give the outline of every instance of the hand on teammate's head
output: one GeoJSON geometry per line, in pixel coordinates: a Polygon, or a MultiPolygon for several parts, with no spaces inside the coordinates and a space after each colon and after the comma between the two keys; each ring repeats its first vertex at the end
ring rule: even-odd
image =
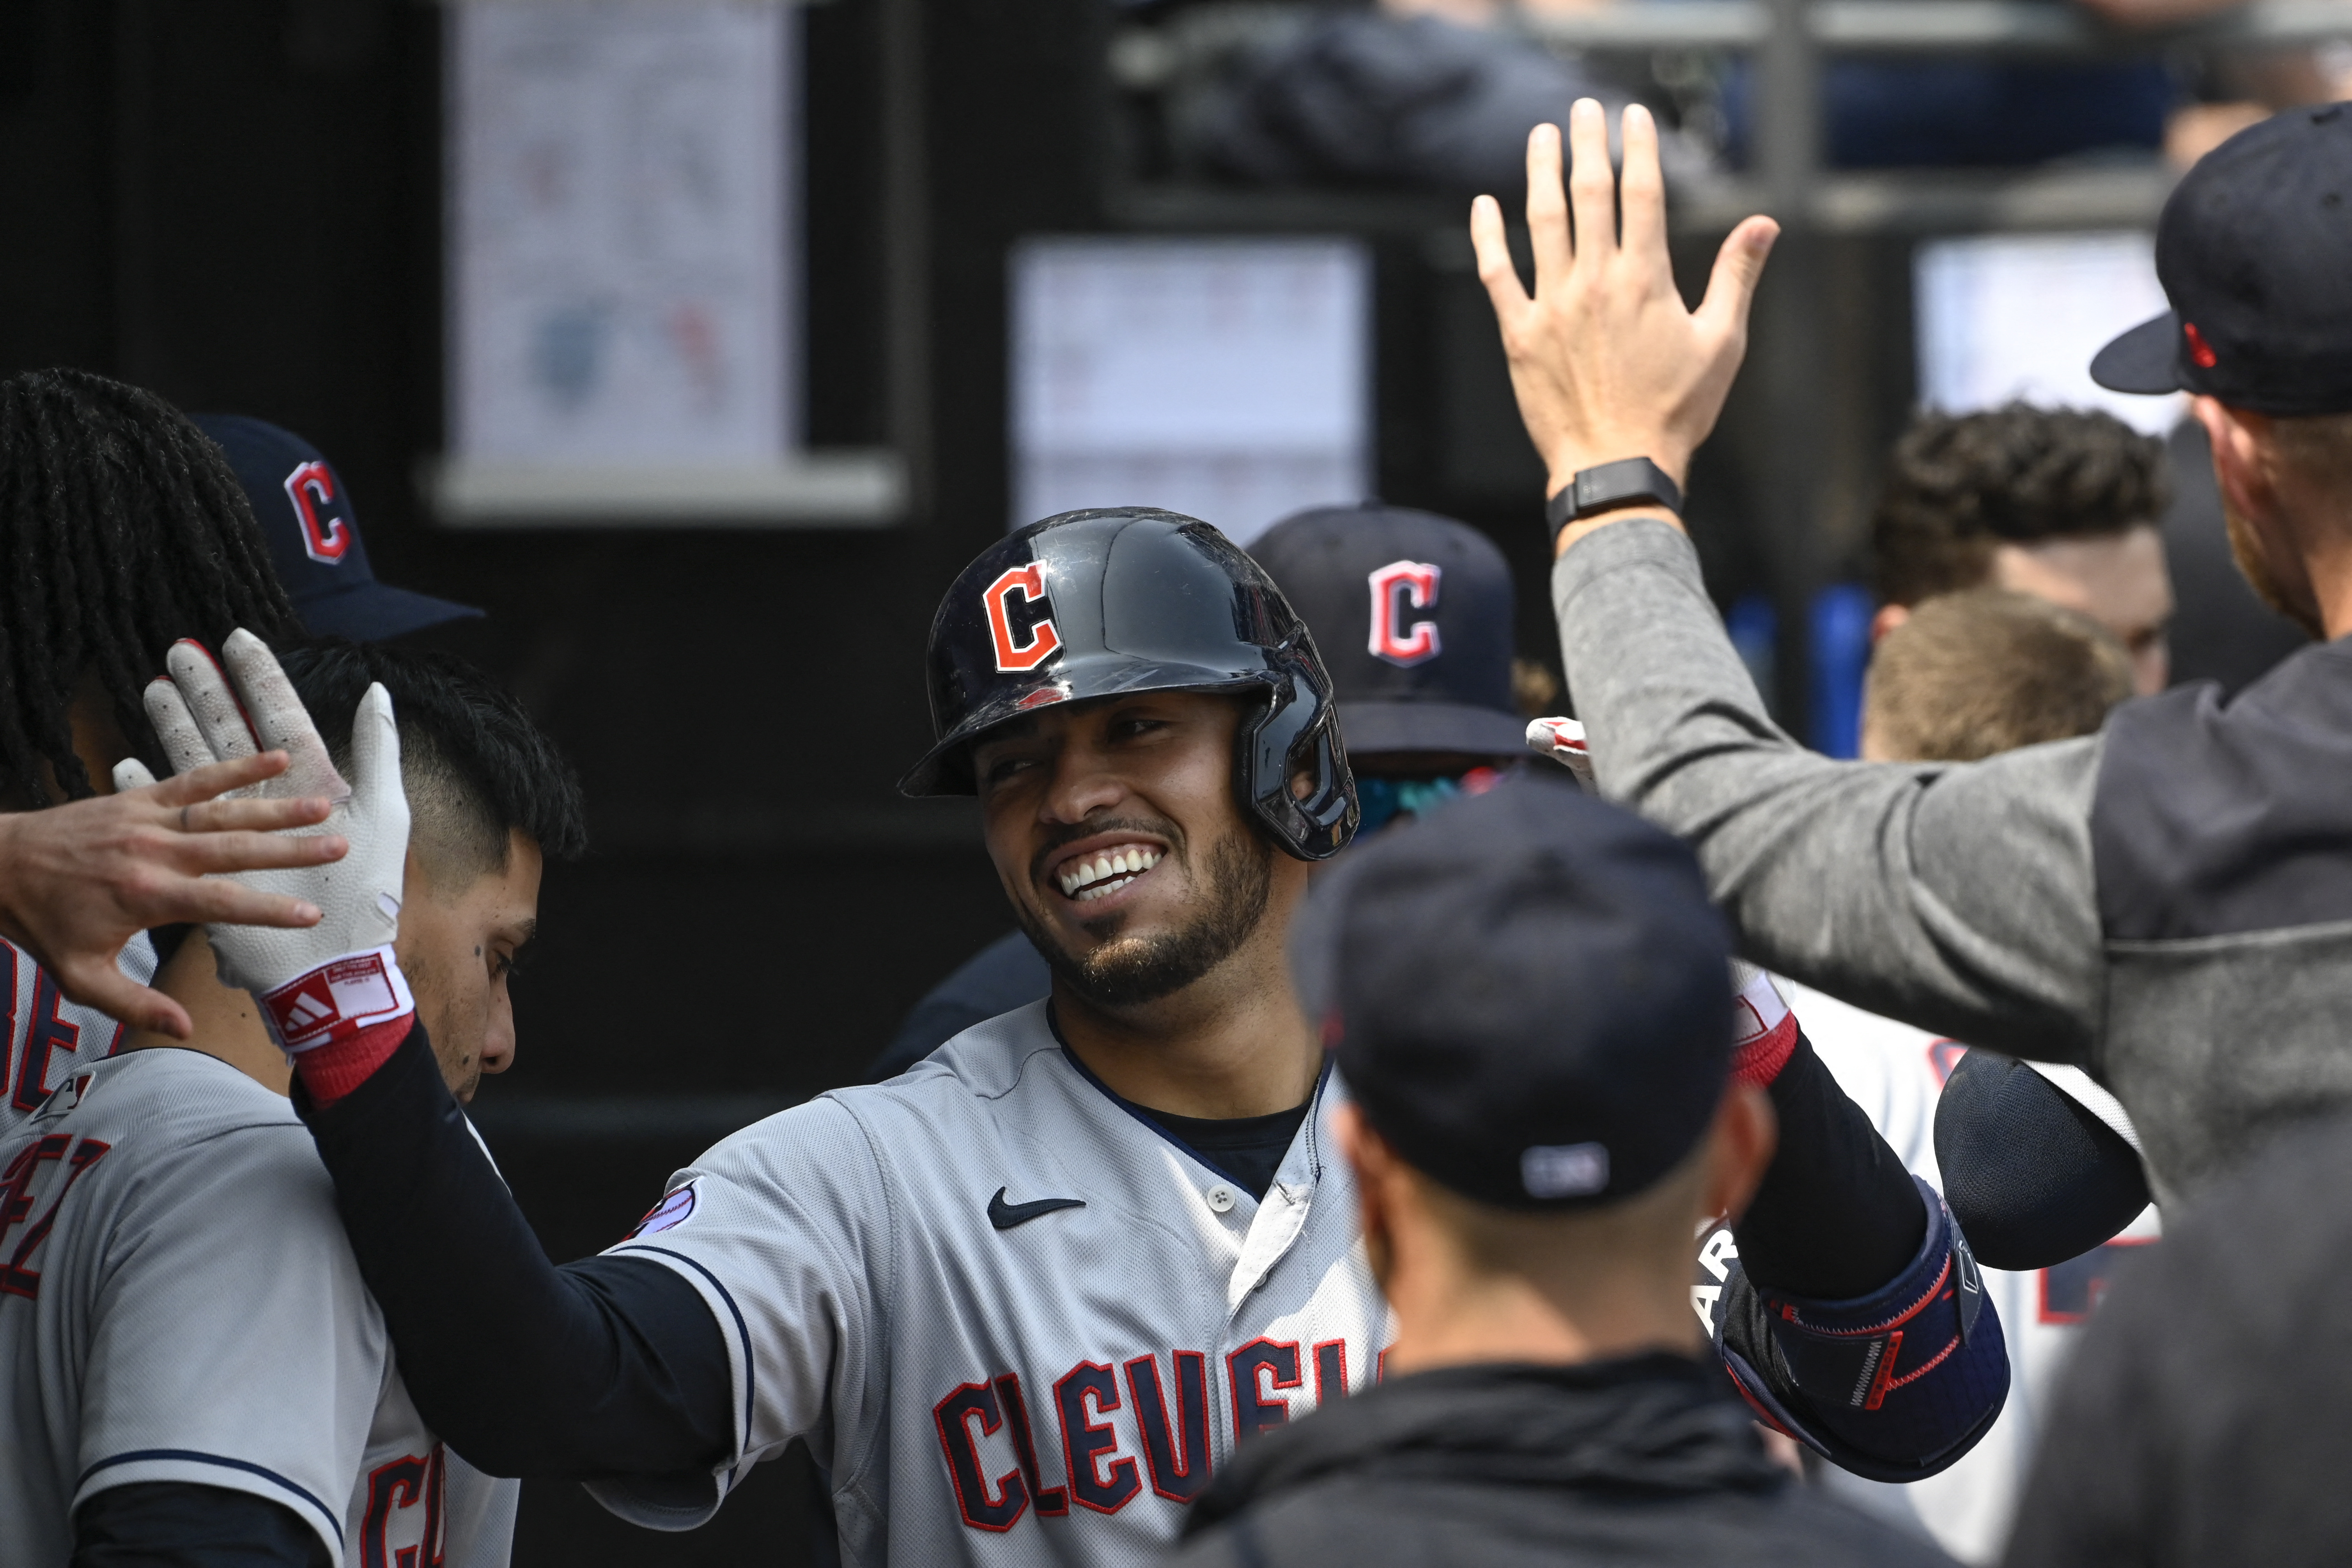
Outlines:
{"type": "Polygon", "coordinates": [[[130,981],[115,962],[124,944],[142,930],[170,924],[220,921],[290,928],[315,926],[321,910],[303,897],[227,880],[236,873],[320,866],[342,858],[348,844],[339,834],[291,836],[285,829],[316,826],[327,818],[331,802],[314,795],[266,799],[233,795],[287,772],[288,756],[275,751],[201,767],[162,784],[141,783],[144,769],[126,773],[119,793],[36,811],[0,816],[0,933],[29,953],[53,975],[68,1000],[98,1008],[128,1026],[185,1038],[192,1026],[184,1008],[160,993],[130,981]]]}
{"type": "Polygon", "coordinates": [[[1611,169],[1605,110],[1588,98],[1571,108],[1568,142],[1571,163],[1563,187],[1559,129],[1539,124],[1528,135],[1527,216],[1534,261],[1535,292],[1524,289],[1508,248],[1502,209],[1491,195],[1475,199],[1469,225],[1481,278],[1494,304],[1521,416],[1558,491],[1581,468],[1628,458],[1648,457],[1682,485],[1692,453],[1711,431],[1744,354],[1748,309],[1779,227],[1769,217],[1752,216],[1736,227],[1719,250],[1705,298],[1696,312],[1686,309],[1672,278],[1655,122],[1638,104],[1623,111],[1623,178],[1611,169]]]}

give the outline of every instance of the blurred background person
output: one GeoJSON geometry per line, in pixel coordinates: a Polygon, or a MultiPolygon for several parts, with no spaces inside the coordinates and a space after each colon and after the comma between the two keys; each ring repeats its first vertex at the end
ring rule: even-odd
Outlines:
{"type": "Polygon", "coordinates": [[[2011,405],[1962,416],[1927,412],[1916,417],[1894,448],[1872,523],[1873,581],[1881,603],[1873,629],[1882,635],[1932,596],[1988,585],[2023,592],[2084,613],[2105,626],[2130,653],[2137,692],[2160,691],[2170,679],[2167,635],[2175,606],[2159,522],[2171,498],[2163,445],[2102,412],[2011,405]]]}
{"type": "Polygon", "coordinates": [[[2019,747],[2095,732],[2114,706],[2133,694],[2134,662],[2119,640],[2095,619],[2033,595],[2000,588],[1973,588],[1917,602],[1876,643],[1865,688],[1862,733],[1863,760],[1889,762],[1969,762],[2019,747]]]}

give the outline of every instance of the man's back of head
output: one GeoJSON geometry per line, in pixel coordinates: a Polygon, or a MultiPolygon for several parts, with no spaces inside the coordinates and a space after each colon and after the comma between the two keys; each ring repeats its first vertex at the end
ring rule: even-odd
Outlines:
{"type": "Polygon", "coordinates": [[[2124,647],[2095,621],[2040,598],[1996,588],[1981,588],[1927,599],[1882,637],[1874,651],[1865,693],[1861,754],[1870,761],[1967,762],[2028,745],[2095,731],[2111,707],[2132,695],[2132,664],[2124,647]]]}

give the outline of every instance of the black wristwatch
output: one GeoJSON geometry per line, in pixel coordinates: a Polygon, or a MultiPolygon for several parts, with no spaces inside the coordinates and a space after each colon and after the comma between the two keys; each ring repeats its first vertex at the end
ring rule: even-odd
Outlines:
{"type": "Polygon", "coordinates": [[[1639,457],[1614,461],[1577,471],[1569,484],[1547,501],[1547,521],[1555,546],[1561,531],[1571,521],[1638,500],[1651,500],[1679,516],[1683,507],[1683,494],[1668,475],[1647,457],[1639,457]]]}

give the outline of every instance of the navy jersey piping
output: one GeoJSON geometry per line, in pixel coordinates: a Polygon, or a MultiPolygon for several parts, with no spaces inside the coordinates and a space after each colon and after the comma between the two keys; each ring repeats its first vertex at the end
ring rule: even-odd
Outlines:
{"type": "MultiPolygon", "coordinates": [[[[1045,1010],[1046,1023],[1064,1057],[1082,1078],[1121,1110],[1165,1142],[1180,1150],[1204,1168],[1246,1188],[1244,1179],[1197,1150],[1118,1094],[1087,1068],[1062,1034],[1050,1000],[1045,1010]]],[[[1327,1053],[1308,1102],[1309,1110],[1304,1124],[1318,1180],[1321,1173],[1320,1152],[1315,1131],[1320,1100],[1332,1073],[1333,1058],[1327,1053]]]]}
{"type": "Polygon", "coordinates": [[[271,1481],[316,1509],[332,1531],[339,1547],[345,1542],[340,1517],[307,1489],[266,1467],[236,1458],[189,1450],[161,1448],[129,1451],[93,1463],[77,1479],[76,1489],[99,1472],[116,1466],[154,1460],[193,1461],[250,1473],[271,1481]]]}

